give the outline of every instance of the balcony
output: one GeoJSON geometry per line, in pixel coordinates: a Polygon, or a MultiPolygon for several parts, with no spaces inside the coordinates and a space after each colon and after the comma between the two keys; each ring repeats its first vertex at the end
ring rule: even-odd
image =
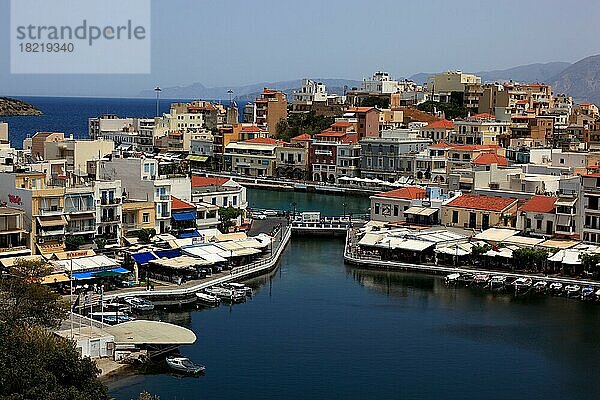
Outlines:
{"type": "Polygon", "coordinates": [[[83,207],[65,207],[64,209],[64,213],[67,214],[88,213],[96,212],[95,211],[95,207],[91,206],[87,206],[83,207]]]}
{"type": "Polygon", "coordinates": [[[61,236],[65,235],[65,228],[63,227],[59,228],[53,227],[49,229],[41,229],[38,235],[42,237],[57,236],[61,236]]]}
{"type": "Polygon", "coordinates": [[[171,196],[166,194],[161,194],[158,198],[163,201],[167,201],[170,200],[171,196]]]}
{"type": "Polygon", "coordinates": [[[100,204],[104,206],[109,205],[107,206],[117,205],[121,203],[121,198],[111,198],[113,199],[106,198],[102,198],[100,202],[100,204]]]}
{"type": "Polygon", "coordinates": [[[63,215],[63,208],[59,207],[52,207],[50,208],[41,208],[38,210],[38,214],[42,216],[52,216],[63,215]]]}
{"type": "Polygon", "coordinates": [[[115,216],[101,216],[101,222],[104,223],[116,223],[121,222],[121,216],[117,215],[113,215],[115,216]]]}
{"type": "Polygon", "coordinates": [[[67,227],[66,232],[67,234],[72,235],[93,234],[97,233],[96,232],[96,226],[94,225],[87,225],[83,226],[67,227]]]}

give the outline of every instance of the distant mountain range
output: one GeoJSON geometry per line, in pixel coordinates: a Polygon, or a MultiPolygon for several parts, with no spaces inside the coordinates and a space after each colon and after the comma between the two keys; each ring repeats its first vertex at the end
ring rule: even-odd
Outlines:
{"type": "MultiPolygon", "coordinates": [[[[229,99],[229,95],[228,90],[232,90],[234,99],[241,101],[253,100],[267,87],[284,91],[289,95],[301,86],[301,79],[276,82],[265,82],[241,86],[227,87],[207,87],[199,82],[184,86],[170,87],[162,88],[161,97],[166,98],[213,99],[229,99]]],[[[324,79],[310,78],[314,80],[325,83],[328,93],[335,93],[342,94],[346,85],[350,89],[353,87],[360,87],[362,81],[342,79],[324,79]]],[[[154,97],[156,93],[152,90],[146,90],[139,93],[139,97],[154,97]]]]}
{"type": "MultiPolygon", "coordinates": [[[[507,81],[548,83],[552,85],[554,93],[565,93],[570,95],[577,101],[589,101],[600,104],[600,55],[595,55],[583,59],[573,64],[562,62],[536,63],[499,70],[472,72],[482,78],[483,82],[502,82],[507,81]]],[[[214,99],[220,99],[224,100],[229,98],[228,90],[232,90],[234,99],[241,101],[251,101],[258,97],[264,87],[268,87],[284,91],[290,96],[295,89],[300,87],[301,79],[287,81],[273,82],[265,82],[248,85],[229,87],[207,87],[200,83],[194,83],[189,85],[163,88],[161,98],[214,99]]],[[[358,80],[338,79],[315,79],[326,84],[328,92],[342,94],[345,87],[351,89],[362,86],[362,81],[358,80]]],[[[433,73],[418,73],[409,77],[414,81],[421,84],[427,81],[433,73]]],[[[139,97],[155,97],[154,90],[145,90],[140,93],[139,97]]]]}
{"type": "MultiPolygon", "coordinates": [[[[482,77],[482,81],[486,83],[491,82],[500,82],[512,80],[519,82],[547,82],[551,79],[570,66],[572,64],[565,62],[550,62],[548,63],[538,63],[519,66],[507,69],[486,71],[471,72],[476,75],[482,77]]],[[[434,73],[416,73],[409,78],[420,84],[427,82],[429,78],[434,73]]]]}
{"type": "Polygon", "coordinates": [[[600,105],[600,55],[595,55],[583,59],[569,66],[552,77],[549,81],[553,88],[553,93],[565,93],[571,95],[575,100],[582,101],[589,101],[600,105]]]}

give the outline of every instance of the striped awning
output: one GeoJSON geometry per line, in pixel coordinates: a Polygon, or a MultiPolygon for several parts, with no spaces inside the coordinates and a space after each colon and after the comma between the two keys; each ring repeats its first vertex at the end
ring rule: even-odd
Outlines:
{"type": "Polygon", "coordinates": [[[185,159],[189,161],[201,162],[205,162],[208,160],[208,156],[189,155],[185,158],[185,159]]]}

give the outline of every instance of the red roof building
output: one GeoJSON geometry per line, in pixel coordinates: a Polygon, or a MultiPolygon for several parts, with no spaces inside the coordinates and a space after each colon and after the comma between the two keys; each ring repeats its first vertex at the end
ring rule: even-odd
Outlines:
{"type": "Polygon", "coordinates": [[[494,164],[505,167],[508,166],[508,161],[506,157],[500,156],[494,153],[482,153],[473,160],[473,165],[483,165],[488,166],[494,164]]]}
{"type": "Polygon", "coordinates": [[[172,200],[171,207],[172,211],[187,210],[192,209],[196,209],[195,205],[192,204],[182,200],[174,196],[171,196],[171,202],[172,200]]]}
{"type": "Polygon", "coordinates": [[[555,207],[555,203],[557,200],[557,198],[550,196],[534,195],[519,208],[519,211],[523,211],[537,213],[554,213],[555,207]]]}
{"type": "Polygon", "coordinates": [[[386,192],[381,193],[374,195],[377,197],[381,197],[399,199],[403,199],[410,200],[424,198],[426,195],[426,191],[419,187],[406,187],[402,188],[396,189],[386,192]]]}
{"type": "Polygon", "coordinates": [[[517,204],[517,200],[512,198],[508,198],[493,196],[476,195],[468,194],[464,194],[459,197],[446,204],[447,207],[461,208],[487,211],[500,212],[504,211],[512,206],[517,204]]]}
{"type": "Polygon", "coordinates": [[[431,122],[424,128],[427,129],[446,129],[451,130],[449,129],[454,129],[455,126],[453,122],[445,119],[437,121],[431,122]]]}
{"type": "Polygon", "coordinates": [[[221,186],[230,180],[229,178],[213,177],[192,176],[191,183],[192,187],[198,187],[217,186],[221,186]]]}

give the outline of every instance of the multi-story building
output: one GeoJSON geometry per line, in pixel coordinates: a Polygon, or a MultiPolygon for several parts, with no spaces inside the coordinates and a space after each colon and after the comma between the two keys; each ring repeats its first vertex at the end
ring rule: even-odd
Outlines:
{"type": "Polygon", "coordinates": [[[510,122],[505,122],[497,121],[494,115],[486,114],[477,114],[462,120],[454,120],[455,130],[450,132],[448,140],[452,143],[467,145],[498,145],[498,136],[503,135],[510,131],[510,122]]]}
{"type": "Polygon", "coordinates": [[[6,206],[4,203],[0,205],[0,258],[9,257],[23,256],[31,254],[31,250],[29,246],[29,233],[25,228],[25,210],[6,206]]]}
{"type": "Polygon", "coordinates": [[[97,229],[97,237],[105,240],[107,244],[119,244],[123,233],[122,225],[123,221],[122,214],[123,214],[122,197],[123,190],[120,180],[103,181],[98,180],[94,182],[94,196],[96,200],[96,218],[95,222],[97,229]]]}
{"type": "Polygon", "coordinates": [[[287,102],[285,93],[281,91],[270,89],[265,87],[259,98],[255,100],[255,121],[257,125],[266,127],[268,131],[272,133],[275,132],[276,126],[279,121],[287,119],[287,102]]]}
{"type": "Polygon", "coordinates": [[[432,142],[428,139],[421,138],[418,132],[407,130],[390,130],[381,132],[381,137],[370,137],[361,140],[361,161],[360,166],[362,178],[375,179],[379,179],[392,182],[398,180],[401,176],[412,177],[414,173],[414,163],[416,154],[424,150],[432,142]]]}
{"type": "Polygon", "coordinates": [[[439,185],[444,185],[447,180],[447,156],[448,152],[451,148],[451,146],[442,142],[432,144],[425,149],[415,155],[414,172],[414,177],[422,183],[433,183],[439,185]]]}
{"type": "Polygon", "coordinates": [[[154,140],[153,142],[155,118],[121,118],[116,115],[107,114],[99,117],[89,119],[88,124],[89,136],[92,140],[101,139],[114,142],[117,149],[146,152],[151,153],[153,150],[154,140]]]}
{"type": "Polygon", "coordinates": [[[84,186],[65,187],[64,200],[64,206],[63,213],[67,220],[66,235],[71,236],[77,236],[81,238],[83,244],[92,244],[96,233],[96,208],[94,191],[94,187],[82,185],[84,186]]]}
{"type": "Polygon", "coordinates": [[[370,197],[371,203],[371,211],[370,220],[392,223],[403,222],[406,218],[404,211],[409,209],[413,200],[425,198],[426,194],[425,189],[418,187],[406,187],[380,193],[370,197]]]}
{"type": "Polygon", "coordinates": [[[583,202],[582,200],[584,224],[583,225],[583,241],[591,243],[600,243],[600,173],[595,173],[591,174],[587,174],[582,176],[582,190],[583,202]]]}
{"type": "Polygon", "coordinates": [[[326,104],[328,97],[325,84],[321,82],[314,81],[310,79],[303,79],[302,82],[301,87],[293,92],[292,110],[295,112],[305,112],[310,111],[315,103],[326,104]]]}
{"type": "Polygon", "coordinates": [[[467,85],[481,84],[481,78],[475,75],[464,73],[461,71],[446,71],[448,72],[439,73],[432,76],[428,83],[427,89],[431,94],[433,100],[444,102],[450,102],[451,92],[456,92],[465,93],[467,85]]]}
{"type": "Polygon", "coordinates": [[[44,160],[66,160],[66,172],[73,172],[79,176],[84,176],[88,174],[87,167],[87,162],[94,159],[98,160],[112,153],[114,149],[114,144],[112,141],[97,139],[99,140],[87,140],[65,139],[67,140],[45,142],[44,147],[44,160]]]}
{"type": "Polygon", "coordinates": [[[344,115],[344,118],[352,119],[356,120],[356,131],[358,134],[359,140],[366,137],[377,137],[379,134],[379,110],[374,107],[350,107],[344,115]]]}
{"type": "Polygon", "coordinates": [[[309,157],[311,168],[312,180],[319,182],[325,182],[336,183],[341,176],[353,177],[358,176],[359,168],[360,153],[357,134],[351,131],[347,132],[345,127],[340,126],[334,127],[337,123],[330,128],[314,136],[312,143],[310,144],[309,157]]]}
{"type": "Polygon", "coordinates": [[[428,123],[420,128],[421,137],[429,139],[435,142],[444,141],[448,141],[451,133],[453,133],[455,129],[454,122],[443,119],[444,120],[440,120],[428,123]]]}
{"type": "Polygon", "coordinates": [[[276,176],[297,179],[307,179],[309,175],[308,172],[308,157],[307,148],[301,143],[291,144],[293,143],[284,143],[275,149],[276,162],[276,176]]]}
{"type": "Polygon", "coordinates": [[[516,228],[527,234],[535,236],[553,236],[556,225],[556,208],[555,204],[558,199],[552,196],[534,195],[518,208],[517,217],[516,228]]]}
{"type": "Polygon", "coordinates": [[[225,164],[230,166],[231,171],[239,174],[251,176],[275,176],[276,162],[276,149],[285,142],[270,138],[257,138],[239,142],[231,142],[225,148],[225,164]]]}
{"type": "Polygon", "coordinates": [[[58,141],[64,141],[65,137],[64,133],[56,132],[37,132],[33,137],[24,141],[23,148],[25,149],[29,148],[25,142],[30,141],[30,145],[31,155],[33,161],[37,161],[44,160],[45,154],[45,144],[58,141]]]}
{"type": "Polygon", "coordinates": [[[505,225],[508,220],[517,210],[517,199],[492,196],[485,196],[465,194],[456,198],[441,206],[441,222],[443,225],[474,229],[487,229],[494,226],[505,225]]]}
{"type": "Polygon", "coordinates": [[[122,204],[122,219],[123,237],[134,237],[139,230],[144,229],[155,229],[155,217],[156,211],[154,202],[144,201],[129,201],[122,204]]]}
{"type": "Polygon", "coordinates": [[[219,207],[232,207],[240,209],[242,213],[235,223],[238,227],[246,217],[246,211],[248,204],[246,193],[246,188],[233,180],[227,178],[192,176],[191,185],[191,203],[195,204],[197,208],[197,216],[196,223],[198,227],[202,229],[216,227],[219,222],[219,218],[218,213],[219,207]]]}

